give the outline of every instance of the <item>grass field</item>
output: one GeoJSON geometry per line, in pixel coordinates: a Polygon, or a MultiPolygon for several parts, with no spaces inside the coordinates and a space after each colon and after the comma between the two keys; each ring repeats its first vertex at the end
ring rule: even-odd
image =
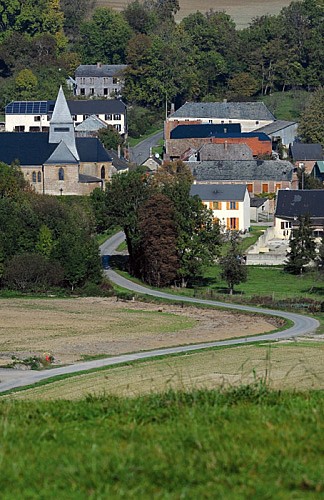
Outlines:
{"type": "Polygon", "coordinates": [[[247,499],[287,499],[322,498],[324,490],[323,433],[324,392],[313,392],[303,394],[269,393],[263,388],[241,387],[224,394],[214,391],[194,391],[188,394],[171,392],[164,395],[151,395],[143,398],[117,399],[112,397],[92,398],[77,402],[58,401],[50,402],[0,401],[0,487],[2,499],[103,499],[107,498],[162,499],[247,499]]]}
{"type": "Polygon", "coordinates": [[[274,320],[254,315],[250,316],[229,311],[191,307],[183,308],[179,305],[142,303],[130,300],[126,302],[112,298],[89,298],[59,299],[0,299],[0,364],[10,364],[12,355],[24,358],[49,352],[53,355],[57,363],[72,363],[87,356],[107,356],[171,346],[210,341],[255,334],[274,330],[279,326],[274,320]]]}
{"type": "Polygon", "coordinates": [[[305,342],[279,343],[268,345],[258,345],[203,351],[180,356],[131,364],[98,371],[93,373],[80,375],[10,394],[0,398],[35,400],[54,400],[58,399],[73,400],[81,399],[88,395],[97,396],[107,395],[126,396],[136,396],[152,393],[162,393],[171,389],[189,391],[199,389],[229,388],[245,384],[252,384],[257,381],[265,382],[269,388],[279,390],[295,390],[324,389],[324,343],[320,341],[310,340],[305,342]]]}
{"type": "MultiPolygon", "coordinates": [[[[183,17],[187,17],[191,13],[198,11],[205,13],[212,9],[216,11],[224,11],[232,17],[239,29],[247,26],[253,18],[267,14],[278,14],[283,7],[290,4],[290,0],[227,0],[201,0],[199,3],[194,0],[179,0],[180,10],[176,16],[176,20],[180,21],[183,17]]],[[[129,0],[96,0],[96,6],[106,6],[118,10],[122,10],[129,2],[129,0]]]]}

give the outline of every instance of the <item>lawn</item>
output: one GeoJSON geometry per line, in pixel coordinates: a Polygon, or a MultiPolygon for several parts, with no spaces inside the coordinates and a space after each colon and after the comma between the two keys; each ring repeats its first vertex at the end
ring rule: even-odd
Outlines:
{"type": "Polygon", "coordinates": [[[320,498],[324,491],[323,425],[324,399],[322,392],[291,393],[267,392],[262,386],[258,389],[243,386],[224,394],[216,391],[172,392],[138,398],[126,399],[104,396],[98,399],[90,397],[78,402],[56,401],[48,402],[0,401],[0,429],[1,441],[0,480],[1,498],[5,500],[17,498],[75,499],[124,498],[158,499],[201,498],[219,499],[270,498],[320,498]]]}
{"type": "Polygon", "coordinates": [[[301,90],[296,91],[280,92],[276,92],[270,95],[266,96],[261,96],[260,98],[266,105],[274,115],[275,115],[276,119],[292,121],[298,121],[301,113],[304,109],[305,103],[309,96],[309,92],[301,90]]]}

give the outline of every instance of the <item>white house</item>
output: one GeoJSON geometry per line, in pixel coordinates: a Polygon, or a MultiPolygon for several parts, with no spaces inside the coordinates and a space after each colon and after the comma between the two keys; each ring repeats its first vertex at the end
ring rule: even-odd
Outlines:
{"type": "Polygon", "coordinates": [[[204,184],[194,183],[191,189],[191,196],[198,195],[202,201],[213,213],[214,220],[218,220],[225,230],[235,230],[243,232],[247,231],[250,226],[250,197],[246,185],[240,184],[204,184]]]}
{"type": "MultiPolygon", "coordinates": [[[[12,102],[5,107],[5,130],[8,132],[49,132],[50,122],[55,105],[55,100],[51,101],[16,101],[12,102]]],[[[126,106],[120,99],[111,99],[109,100],[72,100],[66,102],[72,117],[75,128],[93,114],[106,124],[114,126],[119,133],[123,135],[127,133],[126,116],[126,106]]]]}
{"type": "Polygon", "coordinates": [[[165,126],[165,138],[169,138],[171,130],[180,123],[189,122],[204,124],[241,124],[241,132],[250,132],[270,124],[275,121],[275,117],[268,109],[263,102],[226,102],[187,102],[167,118],[165,126]]]}

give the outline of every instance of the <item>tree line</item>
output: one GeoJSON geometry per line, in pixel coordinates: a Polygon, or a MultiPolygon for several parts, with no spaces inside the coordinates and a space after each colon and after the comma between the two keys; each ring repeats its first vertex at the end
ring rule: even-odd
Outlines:
{"type": "Polygon", "coordinates": [[[231,17],[223,12],[192,13],[176,25],[174,15],[179,9],[178,0],[134,0],[120,13],[107,8],[94,8],[94,3],[87,0],[56,0],[0,0],[0,64],[2,107],[11,99],[46,99],[55,97],[58,85],[69,75],[73,76],[75,68],[80,64],[94,64],[99,61],[105,64],[129,64],[123,97],[129,104],[147,107],[156,110],[163,108],[166,99],[179,105],[188,100],[248,99],[278,91],[284,91],[292,88],[315,89],[323,85],[322,65],[324,50],[322,31],[323,11],[323,0],[307,0],[293,2],[277,15],[267,15],[254,19],[248,28],[237,30],[231,17]]]}
{"type": "Polygon", "coordinates": [[[54,287],[65,288],[71,290],[82,287],[87,283],[99,283],[102,278],[98,246],[94,236],[95,232],[94,221],[90,210],[78,200],[69,200],[65,197],[57,197],[35,194],[24,178],[19,167],[0,163],[0,286],[22,291],[45,291],[54,287]]]}

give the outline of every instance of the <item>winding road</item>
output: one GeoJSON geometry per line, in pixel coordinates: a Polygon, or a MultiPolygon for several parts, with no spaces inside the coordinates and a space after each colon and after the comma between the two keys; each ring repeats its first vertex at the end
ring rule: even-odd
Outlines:
{"type": "MultiPolygon", "coordinates": [[[[298,314],[256,307],[225,303],[217,301],[199,299],[152,290],[148,288],[130,281],[109,268],[104,271],[110,280],[122,287],[137,293],[144,294],[169,300],[186,302],[226,308],[281,317],[293,321],[293,326],[280,332],[228,340],[165,348],[149,351],[111,357],[99,360],[88,361],[44,371],[22,371],[6,369],[0,369],[0,393],[8,390],[33,384],[52,377],[80,372],[87,370],[110,366],[142,359],[147,359],[171,354],[182,353],[213,347],[245,344],[245,343],[286,339],[312,333],[319,327],[319,323],[316,319],[298,314]]],[[[116,253],[116,249],[124,239],[124,233],[118,233],[105,242],[100,248],[101,255],[112,255],[116,253]]]]}

